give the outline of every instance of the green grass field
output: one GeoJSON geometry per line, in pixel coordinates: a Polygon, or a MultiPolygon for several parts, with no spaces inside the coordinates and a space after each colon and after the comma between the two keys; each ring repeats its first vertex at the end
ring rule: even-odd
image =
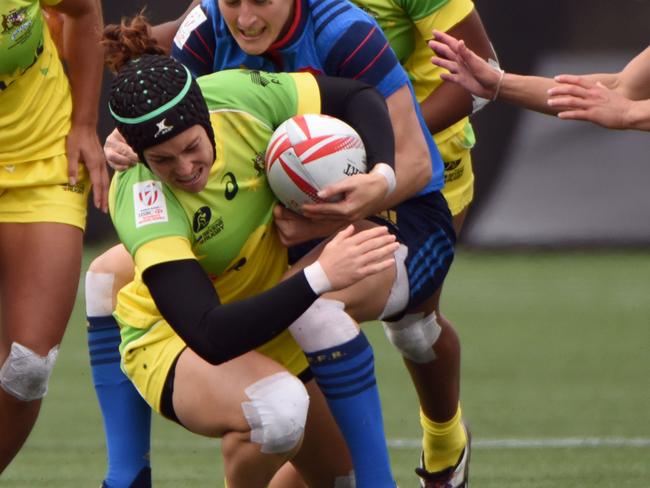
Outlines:
{"type": "MultiPolygon", "coordinates": [[[[449,277],[443,299],[446,314],[457,326],[463,343],[463,409],[472,429],[475,446],[472,455],[472,485],[479,488],[612,487],[650,487],[650,253],[518,253],[488,254],[460,251],[449,277]]],[[[69,327],[41,416],[24,449],[0,480],[2,487],[99,487],[106,464],[100,416],[91,383],[85,339],[82,294],[69,327]]],[[[418,486],[413,470],[419,454],[418,439],[417,403],[399,356],[390,347],[376,323],[365,328],[374,345],[387,432],[395,474],[401,488],[418,486]]],[[[222,486],[222,474],[218,442],[194,436],[172,423],[156,418],[154,424],[152,459],[155,487],[187,487],[222,486]]],[[[88,254],[98,253],[99,249],[89,249],[88,254]]]]}

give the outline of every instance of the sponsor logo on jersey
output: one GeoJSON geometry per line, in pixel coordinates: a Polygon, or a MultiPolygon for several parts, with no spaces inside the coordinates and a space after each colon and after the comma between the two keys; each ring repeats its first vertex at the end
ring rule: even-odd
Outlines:
{"type": "Polygon", "coordinates": [[[193,219],[193,232],[197,233],[206,228],[211,220],[212,213],[210,207],[204,206],[197,210],[194,214],[193,219]]]}
{"type": "Polygon", "coordinates": [[[77,183],[73,185],[69,184],[62,184],[61,187],[63,191],[79,194],[83,195],[85,190],[85,187],[84,183],[77,183]]]}
{"type": "Polygon", "coordinates": [[[463,159],[458,159],[453,161],[444,161],[444,174],[445,182],[449,182],[454,181],[462,177],[464,172],[464,168],[461,164],[463,159]]]}
{"type": "Polygon", "coordinates": [[[203,244],[209,240],[217,236],[224,228],[224,222],[223,217],[218,217],[213,223],[208,226],[205,230],[197,239],[195,244],[195,248],[203,244]]]}
{"type": "Polygon", "coordinates": [[[185,18],[174,38],[174,42],[179,49],[182,49],[194,30],[207,20],[207,18],[200,5],[197,5],[185,18]]]}
{"type": "Polygon", "coordinates": [[[222,178],[221,181],[223,184],[225,180],[225,185],[224,194],[226,199],[230,201],[235,198],[235,197],[238,192],[239,188],[235,175],[231,172],[227,172],[222,178]]]}
{"type": "MultiPolygon", "coordinates": [[[[28,7],[23,7],[18,9],[13,9],[6,15],[2,14],[2,19],[1,23],[2,31],[1,33],[4,34],[12,30],[17,29],[26,24],[31,24],[31,20],[29,20],[28,15],[28,7]]],[[[24,30],[24,27],[21,29],[24,30]]]]}
{"type": "Polygon", "coordinates": [[[134,201],[135,223],[137,228],[147,225],[157,223],[168,221],[168,213],[164,194],[161,181],[149,180],[133,184],[134,201]]]}
{"type": "Polygon", "coordinates": [[[159,136],[164,135],[170,132],[174,127],[173,125],[167,125],[166,118],[165,118],[156,124],[157,130],[157,131],[154,136],[154,138],[158,138],[159,136]]]}

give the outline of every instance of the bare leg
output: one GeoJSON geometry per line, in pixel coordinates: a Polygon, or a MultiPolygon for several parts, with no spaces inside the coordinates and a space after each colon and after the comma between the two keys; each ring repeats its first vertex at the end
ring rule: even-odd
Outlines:
{"type": "MultiPolygon", "coordinates": [[[[1,308],[0,364],[4,363],[14,342],[29,348],[41,356],[46,356],[53,347],[60,344],[74,304],[79,278],[82,250],[82,230],[66,224],[48,223],[33,223],[25,224],[3,223],[0,227],[0,296],[1,308]]],[[[0,388],[0,473],[6,468],[26,440],[37,418],[40,408],[41,400],[21,401],[0,388]]]]}
{"type": "Polygon", "coordinates": [[[286,452],[276,453],[262,453],[260,444],[251,441],[251,428],[242,410],[242,403],[250,401],[245,389],[265,377],[284,371],[280,365],[268,358],[256,352],[249,353],[217,366],[210,365],[188,348],[181,355],[177,363],[174,384],[173,404],[176,414],[183,425],[193,432],[210,437],[220,437],[226,477],[229,488],[265,487],[278,469],[296,453],[301,444],[286,452]]]}

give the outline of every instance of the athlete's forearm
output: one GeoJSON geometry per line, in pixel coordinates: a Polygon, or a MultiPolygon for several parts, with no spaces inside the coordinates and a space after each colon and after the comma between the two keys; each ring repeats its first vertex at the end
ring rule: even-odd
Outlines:
{"type": "Polygon", "coordinates": [[[98,3],[93,0],[64,0],[54,8],[66,15],[66,19],[63,30],[66,59],[71,87],[73,102],[72,124],[76,126],[86,126],[95,130],[98,118],[98,108],[103,70],[103,49],[100,44],[103,22],[98,3]]]}
{"type": "Polygon", "coordinates": [[[181,260],[154,265],[143,272],[143,278],[160,312],[175,331],[196,353],[211,364],[222,363],[258,347],[272,339],[289,327],[318,297],[311,287],[302,271],[265,292],[243,300],[227,304],[220,302],[211,282],[196,260],[181,260]]]}

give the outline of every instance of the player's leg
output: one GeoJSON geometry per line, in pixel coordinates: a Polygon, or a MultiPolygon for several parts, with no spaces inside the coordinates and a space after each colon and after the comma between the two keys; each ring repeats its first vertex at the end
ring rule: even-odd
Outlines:
{"type": "Polygon", "coordinates": [[[133,279],[133,261],[123,245],[117,245],[102,254],[91,262],[85,277],[85,298],[88,327],[88,343],[93,383],[102,414],[108,459],[107,470],[102,487],[111,488],[145,488],[151,486],[150,453],[150,436],[151,410],[121,369],[119,352],[120,332],[118,325],[112,314],[115,307],[117,293],[121,287],[133,279]]]}
{"type": "Polygon", "coordinates": [[[0,198],[0,430],[0,472],[4,470],[26,440],[37,418],[42,398],[45,394],[61,341],[75,301],[79,279],[86,214],[86,203],[90,185],[84,168],[80,168],[78,184],[73,187],[67,185],[67,158],[63,155],[47,160],[21,164],[3,171],[0,198]]]}
{"type": "MultiPolygon", "coordinates": [[[[306,354],[316,381],[323,392],[334,417],[345,438],[353,460],[357,487],[394,487],[384,432],[381,408],[375,377],[373,351],[363,332],[359,330],[357,321],[373,319],[381,315],[391,291],[397,271],[393,268],[362,281],[344,290],[321,297],[289,328],[290,332],[306,354]]],[[[298,269],[314,257],[311,253],[293,267],[298,269]]],[[[366,222],[359,224],[358,228],[374,225],[366,222]]]]}
{"type": "Polygon", "coordinates": [[[352,461],[344,439],[330,411],[324,396],[315,381],[311,380],[305,384],[310,397],[310,404],[304,439],[301,448],[291,462],[285,464],[279,472],[275,475],[269,488],[331,488],[354,488],[354,478],[352,461]]]}
{"type": "Polygon", "coordinates": [[[63,335],[73,307],[78,285],[82,251],[82,230],[71,225],[56,223],[0,223],[0,292],[2,333],[0,343],[0,431],[0,473],[4,470],[22,446],[35,423],[63,335]]]}
{"type": "MultiPolygon", "coordinates": [[[[210,365],[186,347],[179,357],[173,372],[172,413],[165,407],[168,415],[174,415],[182,425],[191,431],[205,436],[220,437],[226,477],[229,488],[266,486],[279,468],[296,454],[302,442],[308,409],[309,397],[303,383],[274,361],[256,352],[249,353],[217,366],[210,365]]],[[[166,403],[164,398],[160,406],[166,403]]]]}
{"type": "Polygon", "coordinates": [[[402,354],[417,392],[421,407],[420,419],[423,430],[423,450],[426,469],[432,473],[455,466],[463,454],[468,440],[461,419],[459,402],[460,380],[460,343],[454,328],[440,313],[439,300],[442,283],[451,264],[455,242],[455,234],[450,214],[443,198],[439,194],[424,199],[414,206],[405,205],[398,213],[397,219],[400,231],[406,235],[410,253],[407,261],[411,298],[411,304],[406,315],[398,320],[383,322],[388,337],[402,354]],[[427,222],[430,228],[428,232],[422,233],[423,222],[427,222]]]}

